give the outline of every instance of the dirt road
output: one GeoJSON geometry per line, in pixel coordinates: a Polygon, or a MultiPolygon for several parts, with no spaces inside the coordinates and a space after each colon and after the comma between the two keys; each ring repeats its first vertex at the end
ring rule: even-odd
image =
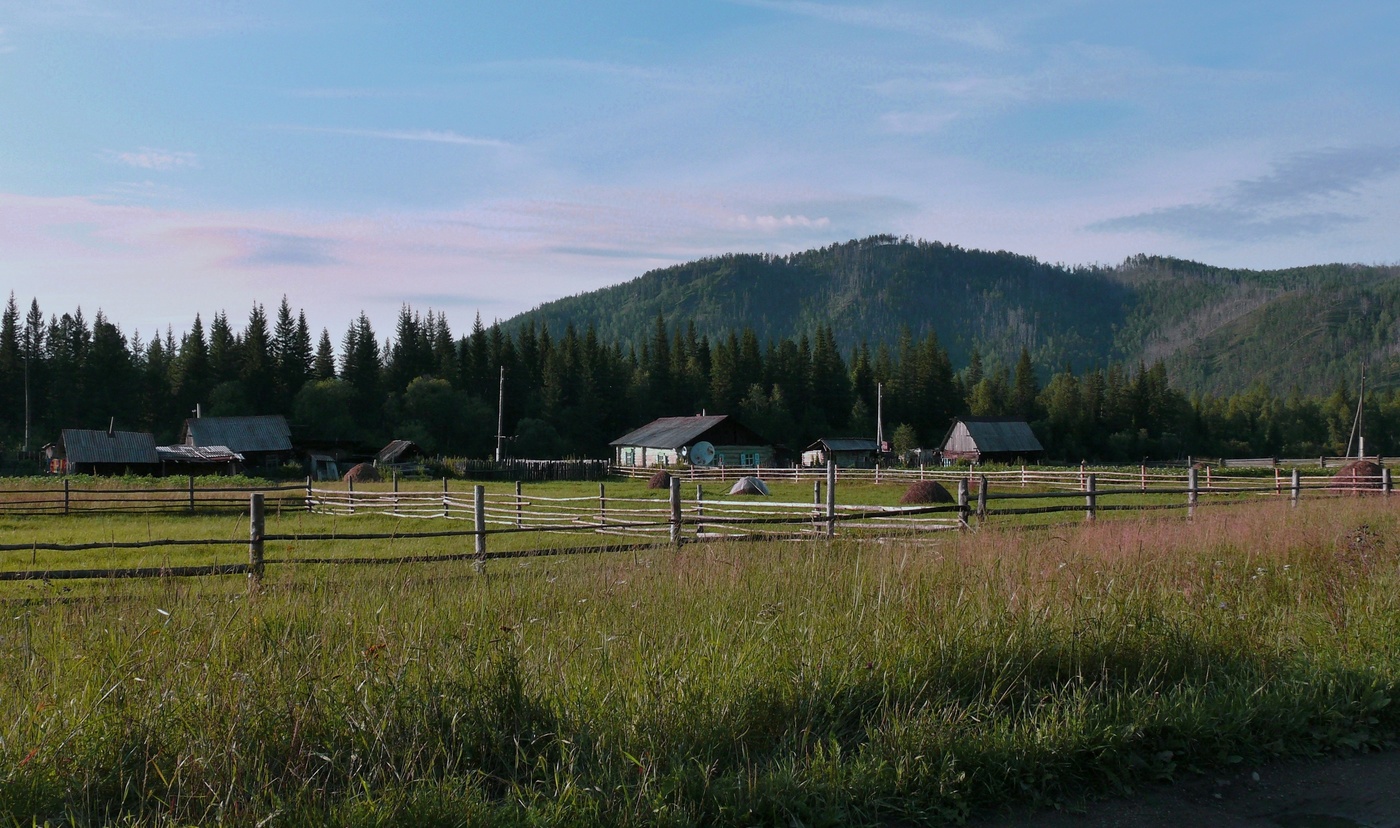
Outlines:
{"type": "Polygon", "coordinates": [[[975,822],[976,828],[1179,828],[1365,828],[1400,828],[1400,750],[1312,762],[1295,762],[1245,769],[1237,773],[1209,775],[1143,791],[1137,798],[1093,803],[1082,814],[1055,812],[1021,813],[975,822]]]}

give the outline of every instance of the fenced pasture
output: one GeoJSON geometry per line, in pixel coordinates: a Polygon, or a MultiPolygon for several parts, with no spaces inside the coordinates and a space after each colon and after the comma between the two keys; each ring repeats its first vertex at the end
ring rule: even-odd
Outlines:
{"type": "Polygon", "coordinates": [[[874,471],[822,470],[822,478],[792,470],[769,470],[770,498],[726,495],[728,481],[705,477],[724,470],[697,470],[693,481],[677,474],[669,491],[650,490],[634,478],[610,483],[466,484],[459,481],[393,481],[376,484],[312,484],[262,487],[137,487],[113,485],[51,487],[39,498],[31,488],[0,489],[0,581],[262,574],[269,566],[418,563],[470,559],[477,562],[537,555],[582,554],[704,541],[935,538],[948,531],[1126,517],[1149,512],[1181,512],[1192,518],[1199,508],[1263,499],[1296,504],[1303,498],[1392,494],[1391,474],[1349,479],[1343,487],[1326,475],[1227,476],[1193,469],[1181,474],[1101,470],[1034,470],[1022,468],[969,475],[952,471],[918,472],[926,480],[939,479],[956,493],[955,504],[898,505],[905,483],[886,471],[877,483],[874,471]]]}
{"type": "MultiPolygon", "coordinates": [[[[86,582],[84,594],[61,593],[62,583],[29,583],[0,616],[0,819],[21,824],[395,825],[944,825],[1014,802],[1052,806],[1279,757],[1385,747],[1400,734],[1400,547],[1393,499],[1304,497],[1297,507],[1237,495],[1238,507],[1200,509],[1194,522],[1148,513],[1023,530],[942,531],[933,545],[908,532],[869,542],[846,535],[818,544],[781,541],[650,544],[626,554],[502,559],[481,570],[470,560],[368,567],[292,563],[270,568],[256,591],[228,577],[86,582]]],[[[24,519],[55,527],[123,521],[121,533],[176,524],[246,542],[246,517],[138,515],[24,519]]],[[[415,527],[425,522],[388,513],[318,514],[302,510],[268,514],[269,534],[290,528],[415,527]]]]}

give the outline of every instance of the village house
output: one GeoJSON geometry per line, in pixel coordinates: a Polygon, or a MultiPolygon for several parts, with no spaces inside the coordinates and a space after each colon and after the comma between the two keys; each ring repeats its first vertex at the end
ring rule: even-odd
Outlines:
{"type": "Polygon", "coordinates": [[[970,461],[975,464],[994,462],[1009,463],[1040,458],[1044,450],[1025,419],[1016,417],[963,417],[954,421],[942,442],[940,451],[944,462],[970,461]]]}
{"type": "Polygon", "coordinates": [[[772,465],[774,457],[774,447],[770,442],[729,415],[697,415],[686,417],[670,417],[660,418],[611,442],[615,464],[626,466],[663,466],[684,463],[702,466],[754,467],[772,465]]]}
{"type": "Polygon", "coordinates": [[[182,431],[181,444],[202,448],[216,448],[241,455],[248,469],[273,468],[294,460],[290,428],[282,415],[261,415],[257,416],[199,417],[186,419],[182,431]]]}
{"type": "Polygon", "coordinates": [[[156,475],[161,467],[152,433],[94,429],[63,429],[58,444],[53,447],[50,466],[51,470],[72,474],[113,475],[156,475]]]}
{"type": "Polygon", "coordinates": [[[802,455],[802,466],[825,466],[829,458],[840,468],[875,468],[879,456],[877,440],[871,438],[822,438],[808,446],[802,455]]]}

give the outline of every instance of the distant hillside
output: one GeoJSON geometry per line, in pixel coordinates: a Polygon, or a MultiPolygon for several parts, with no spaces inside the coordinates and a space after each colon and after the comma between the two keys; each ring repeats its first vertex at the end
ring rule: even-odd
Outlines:
{"type": "Polygon", "coordinates": [[[1228,270],[1176,259],[1138,256],[1116,267],[1064,267],[1009,253],[968,250],[944,244],[879,236],[785,256],[733,254],[655,270],[624,284],[550,302],[506,323],[511,328],[532,318],[558,332],[571,323],[581,329],[593,324],[602,340],[641,343],[650,333],[659,314],[671,322],[693,323],[711,337],[748,326],[762,339],[795,336],[829,323],[843,344],[893,342],[905,326],[917,337],[934,330],[958,367],[976,347],[988,361],[1011,363],[1024,345],[1043,369],[1163,359],[1177,385],[1192,390],[1227,393],[1260,381],[1285,391],[1295,383],[1305,392],[1326,393],[1342,380],[1354,385],[1364,358],[1380,386],[1400,384],[1400,268],[1326,265],[1275,271],[1228,270]]]}

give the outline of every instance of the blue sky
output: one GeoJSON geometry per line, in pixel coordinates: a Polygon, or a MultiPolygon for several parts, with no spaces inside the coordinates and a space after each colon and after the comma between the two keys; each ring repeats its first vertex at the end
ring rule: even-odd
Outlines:
{"type": "Polygon", "coordinates": [[[223,308],[240,325],[254,300],[273,307],[283,295],[336,337],[362,309],[385,334],[402,303],[444,311],[461,332],[479,310],[486,321],[695,257],[735,251],[783,253],[884,232],[1071,263],[1114,263],[1140,251],[1258,269],[1323,262],[1396,263],[1400,210],[1400,6],[1379,2],[819,2],[815,0],[451,3],[194,0],[0,2],[0,274],[22,304],[35,296],[46,313],[99,310],[143,337],[223,308]]]}

